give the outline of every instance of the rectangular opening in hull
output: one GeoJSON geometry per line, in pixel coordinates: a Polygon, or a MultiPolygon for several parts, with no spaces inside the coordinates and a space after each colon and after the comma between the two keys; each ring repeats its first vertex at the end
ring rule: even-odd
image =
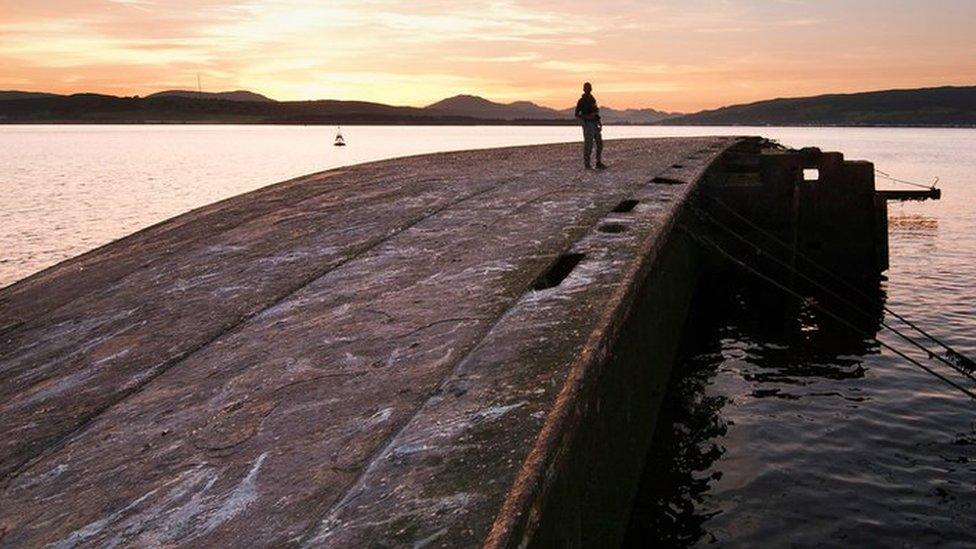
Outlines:
{"type": "Polygon", "coordinates": [[[640,202],[637,200],[625,200],[620,202],[617,206],[613,208],[612,212],[617,213],[626,213],[632,211],[636,206],[640,202]]]}
{"type": "Polygon", "coordinates": [[[532,289],[538,291],[552,288],[561,284],[562,282],[584,258],[584,254],[576,253],[568,253],[560,256],[532,285],[532,289]]]}

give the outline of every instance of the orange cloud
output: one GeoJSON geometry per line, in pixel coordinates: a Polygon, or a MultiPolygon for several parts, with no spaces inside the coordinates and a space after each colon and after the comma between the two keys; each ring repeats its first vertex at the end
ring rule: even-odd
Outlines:
{"type": "Polygon", "coordinates": [[[501,100],[527,99],[562,108],[573,103],[582,79],[593,80],[602,103],[619,107],[645,107],[687,111],[776,96],[914,86],[976,83],[976,44],[969,38],[976,22],[976,5],[968,0],[942,0],[924,4],[899,0],[828,0],[812,3],[777,0],[608,1],[502,0],[469,2],[386,0],[81,0],[0,0],[0,88],[142,94],[172,87],[194,87],[199,73],[207,89],[252,89],[280,99],[339,98],[422,105],[456,93],[474,93],[501,100]]]}

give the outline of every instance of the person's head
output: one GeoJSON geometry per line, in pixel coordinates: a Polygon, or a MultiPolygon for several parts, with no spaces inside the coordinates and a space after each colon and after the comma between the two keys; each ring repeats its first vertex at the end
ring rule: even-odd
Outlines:
{"type": "Polygon", "coordinates": [[[586,81],[583,85],[583,89],[584,93],[589,93],[592,91],[592,87],[591,83],[587,82],[586,81]]]}

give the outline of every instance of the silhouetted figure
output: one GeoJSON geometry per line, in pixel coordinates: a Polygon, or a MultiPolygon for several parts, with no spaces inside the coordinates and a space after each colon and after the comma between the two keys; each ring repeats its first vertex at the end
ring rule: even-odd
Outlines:
{"type": "Polygon", "coordinates": [[[582,121],[584,140],[584,165],[586,169],[591,169],[591,155],[594,143],[596,144],[596,169],[603,169],[607,167],[602,162],[603,143],[602,138],[602,124],[596,99],[592,94],[592,85],[587,81],[583,86],[583,94],[577,104],[574,115],[582,121]]]}

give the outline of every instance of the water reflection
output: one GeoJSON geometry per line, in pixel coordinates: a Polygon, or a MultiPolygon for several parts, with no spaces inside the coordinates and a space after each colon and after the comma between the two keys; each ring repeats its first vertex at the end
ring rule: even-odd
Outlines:
{"type": "MultiPolygon", "coordinates": [[[[798,401],[827,398],[856,406],[867,398],[857,390],[845,390],[846,382],[865,378],[864,357],[880,353],[874,338],[858,335],[820,312],[812,303],[789,299],[756,280],[723,273],[723,284],[703,284],[697,293],[677,366],[646,463],[625,545],[685,547],[701,543],[728,542],[728,537],[718,538],[709,523],[724,511],[721,502],[709,497],[714,485],[724,479],[722,462],[735,420],[725,409],[736,404],[735,399],[798,401]],[[717,376],[735,377],[742,395],[713,391],[717,376]]],[[[878,299],[859,302],[860,326],[870,336],[879,331],[885,294],[879,283],[873,290],[878,299]]],[[[746,469],[763,469],[760,456],[740,456],[731,466],[746,469]]],[[[822,302],[826,306],[849,317],[855,312],[841,302],[822,302]]]]}
{"type": "MultiPolygon", "coordinates": [[[[857,335],[818,311],[811,303],[792,300],[752,279],[724,273],[699,290],[682,347],[682,357],[672,379],[633,510],[626,546],[684,547],[713,544],[724,547],[787,546],[975,546],[971,515],[976,509],[976,421],[972,416],[973,404],[879,346],[869,335],[857,335]]],[[[881,307],[889,295],[899,296],[891,306],[912,316],[933,315],[924,325],[949,334],[971,325],[971,318],[948,316],[938,309],[911,308],[905,292],[910,288],[916,301],[938,296],[921,276],[906,277],[902,269],[894,269],[891,280],[877,283],[877,299],[861,304],[863,314],[827,300],[822,304],[848,318],[860,318],[866,334],[875,334],[883,317],[881,307]]],[[[906,240],[893,238],[903,265],[916,266],[900,247],[906,240]]],[[[971,340],[959,339],[964,351],[971,353],[971,340]]],[[[878,337],[896,342],[883,332],[878,337]]]]}
{"type": "Polygon", "coordinates": [[[925,239],[931,243],[939,231],[939,223],[938,219],[922,215],[898,213],[894,215],[889,215],[888,221],[889,227],[889,233],[898,238],[925,239]]]}
{"type": "Polygon", "coordinates": [[[668,399],[664,404],[633,509],[625,546],[662,546],[680,547],[691,546],[700,540],[715,541],[704,524],[720,511],[709,503],[706,497],[712,481],[721,478],[721,471],[712,471],[712,464],[726,452],[725,446],[715,442],[728,432],[728,424],[719,412],[729,402],[726,396],[706,396],[703,390],[713,375],[716,365],[722,362],[722,351],[718,338],[713,338],[710,348],[701,347],[684,361],[682,376],[670,385],[668,399]]]}

